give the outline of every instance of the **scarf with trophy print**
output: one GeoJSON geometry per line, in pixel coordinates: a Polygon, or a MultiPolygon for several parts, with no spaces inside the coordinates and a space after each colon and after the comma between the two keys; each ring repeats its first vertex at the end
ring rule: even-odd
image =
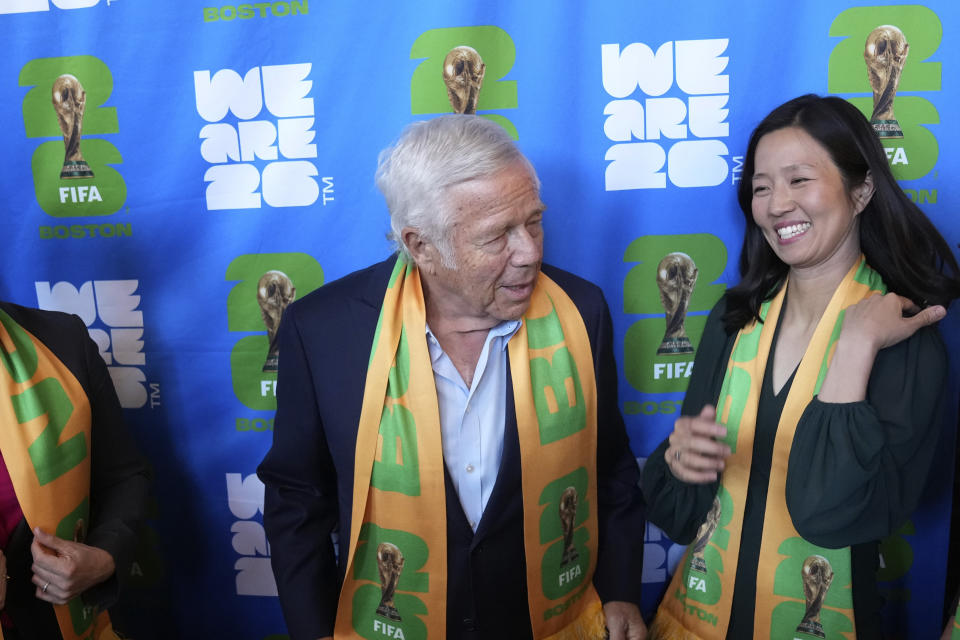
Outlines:
{"type": "MultiPolygon", "coordinates": [[[[91,409],[86,393],[72,372],[41,342],[0,309],[0,355],[3,365],[0,375],[0,449],[11,478],[15,494],[25,518],[31,528],[39,527],[67,540],[83,541],[89,520],[91,409]]],[[[104,640],[116,638],[106,612],[98,612],[86,606],[78,596],[66,604],[53,606],[64,640],[104,640]]]]}
{"type": "MultiPolygon", "coordinates": [[[[762,534],[754,618],[754,637],[766,639],[794,638],[855,637],[852,593],[850,548],[830,549],[819,547],[803,539],[794,528],[786,505],[785,492],[788,461],[796,427],[805,407],[819,391],[838,339],[846,308],[886,288],[879,275],[868,266],[862,256],[839,284],[818,324],[799,365],[788,393],[776,432],[762,534]]],[[[651,638],[694,640],[723,639],[727,633],[740,545],[761,385],[787,288],[786,282],[774,298],[761,305],[761,322],[754,321],[739,332],[729,360],[718,403],[717,421],[727,426],[726,442],[731,448],[713,505],[673,578],[651,628],[651,638]]]]}
{"type": "MultiPolygon", "coordinates": [[[[352,514],[345,580],[340,596],[335,629],[335,638],[443,638],[446,632],[447,565],[444,470],[438,402],[425,334],[425,306],[418,269],[403,255],[397,261],[388,284],[371,351],[356,446],[352,514]]],[[[592,353],[583,320],[573,302],[557,284],[541,273],[521,327],[508,344],[521,454],[524,536],[529,607],[535,639],[604,638],[604,620],[600,600],[591,582],[597,559],[596,424],[596,391],[592,353]]]]}

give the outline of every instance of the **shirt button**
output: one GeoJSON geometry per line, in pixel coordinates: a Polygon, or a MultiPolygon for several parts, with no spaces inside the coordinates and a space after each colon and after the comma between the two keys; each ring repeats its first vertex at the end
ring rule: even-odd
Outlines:
{"type": "Polygon", "coordinates": [[[474,466],[471,464],[467,464],[469,465],[466,465],[465,469],[467,473],[472,473],[474,470],[474,466]]]}
{"type": "Polygon", "coordinates": [[[471,408],[469,403],[465,407],[465,413],[469,413],[471,408]]]}

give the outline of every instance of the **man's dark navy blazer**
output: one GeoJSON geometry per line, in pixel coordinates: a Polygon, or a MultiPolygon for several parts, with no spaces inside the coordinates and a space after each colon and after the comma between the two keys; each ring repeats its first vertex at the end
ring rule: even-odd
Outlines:
{"type": "MultiPolygon", "coordinates": [[[[281,605],[292,639],[312,640],[332,634],[344,566],[336,558],[329,534],[337,531],[345,553],[350,530],[355,447],[365,379],[373,337],[394,257],[326,285],[287,307],[279,332],[280,367],[277,390],[278,400],[273,445],[257,471],[266,486],[264,518],[281,605]]],[[[522,521],[520,458],[512,385],[507,385],[506,422],[501,470],[475,535],[469,526],[450,478],[446,476],[446,510],[448,559],[447,638],[532,638],[528,611],[522,521]]],[[[602,600],[640,601],[644,518],[637,465],[629,446],[617,400],[617,376],[612,347],[612,327],[608,307],[598,286],[546,264],[542,270],[567,292],[582,315],[592,345],[598,389],[598,491],[599,553],[594,583],[602,600]]]]}

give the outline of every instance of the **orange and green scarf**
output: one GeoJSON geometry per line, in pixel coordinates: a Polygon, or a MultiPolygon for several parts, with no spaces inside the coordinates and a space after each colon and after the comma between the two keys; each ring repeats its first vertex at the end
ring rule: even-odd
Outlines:
{"type": "MultiPolygon", "coordinates": [[[[0,385],[0,448],[11,478],[16,496],[27,522],[31,528],[39,527],[64,539],[83,541],[89,522],[91,407],[83,388],[71,371],[38,339],[18,324],[4,311],[0,309],[0,357],[3,363],[0,385]]],[[[107,613],[85,606],[79,596],[67,604],[53,606],[64,640],[103,640],[115,638],[107,613]]]]}
{"type": "MultiPolygon", "coordinates": [[[[785,498],[788,459],[797,424],[806,406],[819,391],[833,353],[847,307],[886,288],[879,275],[868,266],[862,256],[839,285],[818,324],[796,372],[781,415],[775,439],[761,542],[754,620],[754,638],[770,639],[856,638],[853,609],[850,548],[830,549],[819,547],[803,539],[794,529],[785,498]]],[[[761,385],[787,286],[783,285],[777,295],[760,308],[761,323],[753,322],[738,333],[720,392],[717,421],[727,427],[726,443],[732,448],[712,509],[670,583],[651,630],[651,638],[697,640],[726,638],[737,568],[761,385]]]]}
{"type": "MultiPolygon", "coordinates": [[[[402,638],[410,640],[445,637],[447,566],[444,471],[438,403],[425,333],[425,306],[418,269],[407,259],[400,256],[390,277],[372,346],[356,446],[351,527],[345,581],[339,599],[335,638],[402,638]]],[[[575,305],[557,284],[541,273],[521,327],[508,344],[521,454],[524,535],[529,607],[535,639],[604,638],[604,620],[600,600],[591,583],[597,560],[596,425],[596,390],[591,349],[583,321],[575,305]]]]}

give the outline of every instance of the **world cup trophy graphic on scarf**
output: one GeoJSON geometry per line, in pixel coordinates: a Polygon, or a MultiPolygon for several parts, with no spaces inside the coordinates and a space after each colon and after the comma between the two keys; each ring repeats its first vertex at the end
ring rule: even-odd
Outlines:
{"type": "Polygon", "coordinates": [[[459,46],[452,49],[446,56],[443,63],[443,81],[446,86],[449,99],[454,111],[459,114],[475,114],[479,95],[485,71],[485,64],[477,51],[468,46],[459,46]]]}
{"type": "Polygon", "coordinates": [[[804,633],[820,638],[826,638],[820,619],[820,614],[825,597],[835,574],[827,559],[819,555],[811,555],[803,563],[801,573],[806,603],[806,611],[800,623],[796,629],[797,633],[804,633]]]}
{"type": "Polygon", "coordinates": [[[74,526],[73,541],[81,543],[84,543],[85,539],[85,529],[86,531],[85,523],[83,518],[79,518],[76,522],[74,526]]]}
{"type": "Polygon", "coordinates": [[[75,76],[68,74],[63,74],[56,79],[52,86],[52,101],[54,109],[57,115],[59,127],[64,137],[65,151],[65,159],[60,175],[61,179],[93,178],[94,174],[81,154],[80,143],[82,132],[82,123],[85,107],[86,93],[80,82],[75,76]]]}
{"type": "Polygon", "coordinates": [[[707,567],[704,557],[704,551],[710,539],[717,528],[720,519],[721,511],[721,505],[719,497],[715,497],[712,505],[707,515],[705,520],[700,526],[693,544],[690,567],[691,565],[691,570],[706,573],[707,567]]]}
{"type": "Polygon", "coordinates": [[[577,493],[574,487],[568,487],[562,492],[559,503],[559,517],[563,534],[563,543],[564,547],[560,567],[564,566],[579,559],[579,553],[576,548],[573,541],[576,519],[576,514],[578,503],[577,493]]]}
{"type": "Polygon", "coordinates": [[[400,576],[405,560],[399,548],[388,542],[378,544],[377,553],[377,561],[381,585],[382,598],[376,610],[376,614],[394,621],[403,621],[394,604],[394,597],[400,576]]]}
{"type": "Polygon", "coordinates": [[[871,118],[871,123],[879,138],[903,138],[903,132],[894,115],[893,104],[909,48],[906,38],[900,29],[892,25],[882,25],[874,29],[867,38],[864,53],[864,57],[868,72],[868,78],[873,91],[874,108],[871,118]]]}
{"type": "Polygon", "coordinates": [[[657,273],[657,285],[659,290],[661,303],[666,312],[666,328],[664,336],[656,355],[681,354],[693,353],[694,349],[685,331],[684,322],[691,295],[697,280],[698,270],[692,259],[684,253],[675,252],[667,255],[659,262],[657,273]]]}
{"type": "Polygon", "coordinates": [[[279,358],[277,340],[277,333],[284,310],[295,298],[296,290],[291,280],[282,272],[274,270],[264,273],[258,281],[257,300],[263,321],[268,333],[269,348],[262,372],[277,372],[279,358]]]}

